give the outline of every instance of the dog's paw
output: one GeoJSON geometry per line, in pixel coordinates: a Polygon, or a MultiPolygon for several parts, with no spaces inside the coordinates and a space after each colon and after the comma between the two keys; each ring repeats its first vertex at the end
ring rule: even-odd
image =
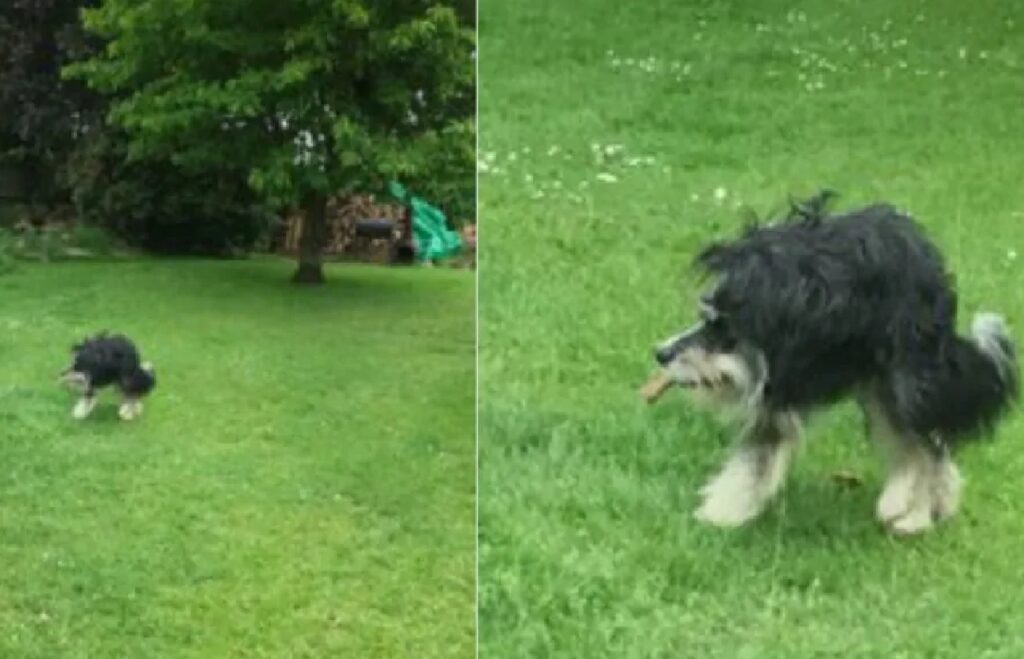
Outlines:
{"type": "Polygon", "coordinates": [[[96,403],[94,399],[82,399],[77,402],[72,411],[72,417],[77,420],[82,420],[88,417],[94,409],[96,403]]]}
{"type": "Polygon", "coordinates": [[[955,464],[951,462],[946,462],[940,466],[932,491],[932,513],[936,521],[941,521],[951,517],[958,511],[963,483],[962,478],[955,464]]]}
{"type": "Polygon", "coordinates": [[[888,480],[876,506],[876,516],[881,523],[887,525],[908,513],[912,505],[915,492],[916,483],[912,473],[905,472],[891,476],[888,480]]]}
{"type": "Polygon", "coordinates": [[[737,489],[722,488],[713,483],[702,488],[705,498],[702,504],[694,513],[694,518],[701,522],[724,528],[733,528],[741,526],[753,520],[761,513],[765,506],[765,502],[754,491],[741,488],[737,489]]]}
{"type": "Polygon", "coordinates": [[[706,501],[694,513],[694,518],[700,522],[723,528],[737,528],[755,519],[761,513],[761,507],[752,505],[742,506],[727,506],[717,505],[713,502],[706,501]]]}
{"type": "Polygon", "coordinates": [[[130,402],[128,403],[123,403],[119,408],[119,417],[125,421],[131,421],[139,417],[142,412],[142,407],[141,403],[135,402],[130,402]]]}
{"type": "Polygon", "coordinates": [[[888,527],[891,533],[898,536],[908,536],[920,534],[930,529],[933,525],[933,519],[931,505],[917,505],[905,514],[892,522],[888,527]]]}

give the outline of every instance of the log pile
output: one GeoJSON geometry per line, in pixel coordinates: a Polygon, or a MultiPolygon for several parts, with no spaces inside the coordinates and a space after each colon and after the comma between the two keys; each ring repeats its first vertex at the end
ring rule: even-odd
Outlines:
{"type": "MultiPolygon", "coordinates": [[[[391,257],[393,244],[404,238],[401,234],[401,220],[404,209],[399,203],[378,203],[372,195],[354,195],[347,197],[336,197],[329,200],[326,212],[328,240],[324,255],[340,259],[379,263],[387,263],[391,257]],[[369,239],[357,237],[355,228],[358,221],[386,218],[394,223],[392,239],[376,238],[369,239]]],[[[284,219],[283,238],[276,241],[276,251],[290,255],[297,253],[301,229],[302,211],[294,208],[284,219]]],[[[464,245],[463,253],[448,262],[448,266],[475,268],[476,241],[475,223],[467,223],[461,229],[464,245]]]]}
{"type": "MultiPolygon", "coordinates": [[[[352,195],[348,197],[334,197],[329,200],[326,212],[328,241],[324,251],[326,255],[364,261],[379,262],[386,262],[389,257],[392,243],[399,238],[398,230],[403,209],[399,204],[377,202],[372,195],[352,195]],[[395,223],[395,233],[390,240],[385,239],[357,240],[355,233],[356,222],[370,219],[389,219],[395,223]]],[[[286,229],[281,251],[288,254],[297,253],[301,229],[302,212],[294,209],[285,219],[286,229]]]]}

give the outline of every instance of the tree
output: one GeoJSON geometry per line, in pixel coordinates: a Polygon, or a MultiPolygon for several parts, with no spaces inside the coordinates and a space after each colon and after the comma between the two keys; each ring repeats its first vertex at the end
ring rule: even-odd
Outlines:
{"type": "Polygon", "coordinates": [[[99,122],[103,100],[79,81],[61,80],[60,71],[65,64],[94,52],[98,46],[96,40],[89,38],[78,22],[80,8],[97,5],[97,0],[7,0],[0,8],[0,157],[28,169],[33,183],[31,190],[34,201],[51,203],[59,193],[55,181],[59,170],[80,135],[99,122]]]}
{"type": "Polygon", "coordinates": [[[429,163],[429,151],[443,134],[473,115],[475,101],[471,7],[463,1],[457,7],[427,0],[108,0],[102,6],[84,13],[86,27],[109,43],[101,55],[68,68],[66,73],[113,97],[110,118],[131,134],[133,155],[163,155],[185,167],[201,167],[227,158],[248,166],[250,185],[272,204],[301,204],[305,211],[295,282],[323,282],[322,251],[326,235],[325,205],[330,194],[378,187],[387,177],[418,177],[429,163]]]}

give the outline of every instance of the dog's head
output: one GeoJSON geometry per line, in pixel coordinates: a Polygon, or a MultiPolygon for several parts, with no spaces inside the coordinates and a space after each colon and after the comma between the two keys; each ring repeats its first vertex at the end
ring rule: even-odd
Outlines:
{"type": "Polygon", "coordinates": [[[124,377],[120,383],[120,388],[126,395],[136,399],[141,398],[149,394],[156,387],[156,376],[154,366],[149,362],[143,362],[140,367],[124,377]]]}
{"type": "Polygon", "coordinates": [[[74,365],[61,372],[58,378],[59,383],[73,390],[83,390],[87,388],[89,383],[89,378],[87,374],[81,371],[75,370],[74,365]]]}
{"type": "Polygon", "coordinates": [[[668,374],[676,385],[693,391],[700,400],[721,405],[750,403],[757,397],[763,387],[766,374],[764,358],[756,348],[744,341],[728,316],[720,312],[710,295],[701,297],[698,307],[700,319],[695,325],[660,342],[654,350],[654,359],[668,374]]]}

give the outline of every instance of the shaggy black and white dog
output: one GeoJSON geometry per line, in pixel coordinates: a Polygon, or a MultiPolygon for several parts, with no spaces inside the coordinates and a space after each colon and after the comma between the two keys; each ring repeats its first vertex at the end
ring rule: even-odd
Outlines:
{"type": "Polygon", "coordinates": [[[957,297],[941,255],[911,218],[884,204],[836,215],[824,212],[830,193],[823,193],[775,225],[752,226],[737,240],[710,245],[695,260],[713,282],[699,303],[700,323],[658,345],[655,357],[676,385],[691,389],[700,397],[739,408],[746,423],[736,450],[720,472],[701,491],[703,501],[695,517],[719,526],[738,526],[758,516],[781,486],[801,431],[801,419],[812,410],[848,395],[855,396],[865,415],[870,435],[885,449],[889,459],[889,475],[877,505],[877,517],[895,534],[921,533],[957,510],[962,481],[950,454],[965,440],[988,432],[1016,398],[1018,381],[1015,347],[1000,316],[982,313],[974,318],[970,339],[956,334],[957,297]]]}
{"type": "Polygon", "coordinates": [[[73,418],[84,419],[92,412],[96,404],[97,389],[112,385],[120,391],[122,399],[119,409],[120,418],[131,421],[142,413],[142,398],[149,394],[155,386],[155,373],[152,364],[140,362],[138,351],[132,341],[123,335],[110,335],[102,333],[72,346],[73,362],[61,375],[61,381],[82,390],[82,396],[73,409],[73,418]]]}

